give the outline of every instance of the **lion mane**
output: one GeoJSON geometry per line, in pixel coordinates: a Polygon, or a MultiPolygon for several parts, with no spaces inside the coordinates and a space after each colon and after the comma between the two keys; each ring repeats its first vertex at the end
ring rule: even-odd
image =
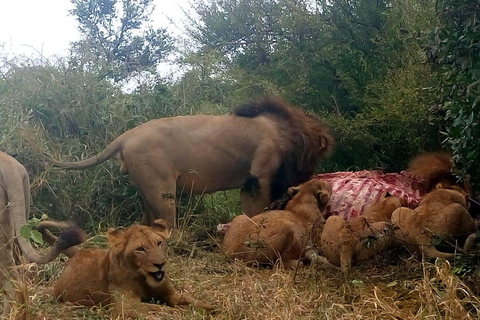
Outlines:
{"type": "Polygon", "coordinates": [[[270,97],[239,106],[234,109],[234,114],[238,116],[251,118],[265,116],[273,119],[277,125],[281,136],[281,144],[277,147],[282,153],[281,163],[274,175],[271,184],[271,192],[270,203],[282,197],[289,187],[298,185],[310,179],[316,168],[317,164],[320,159],[329,155],[333,149],[334,141],[332,137],[318,118],[307,114],[302,109],[292,106],[277,98],[270,97]]]}
{"type": "MultiPolygon", "coordinates": [[[[426,192],[432,191],[439,182],[448,185],[457,185],[457,180],[454,174],[454,163],[451,154],[445,151],[434,152],[422,153],[413,158],[410,162],[406,171],[411,173],[425,181],[425,186],[426,192]]],[[[468,183],[466,182],[460,186],[467,191],[469,190],[468,183]]]]}

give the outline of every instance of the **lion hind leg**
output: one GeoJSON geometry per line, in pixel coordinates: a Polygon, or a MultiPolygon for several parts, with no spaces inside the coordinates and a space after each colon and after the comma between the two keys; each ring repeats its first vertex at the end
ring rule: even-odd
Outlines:
{"type": "Polygon", "coordinates": [[[442,258],[449,259],[447,258],[452,258],[456,255],[453,253],[448,253],[442,252],[436,249],[434,246],[430,245],[425,245],[427,246],[422,246],[420,247],[422,252],[429,258],[442,258]]]}
{"type": "Polygon", "coordinates": [[[175,226],[175,221],[176,209],[175,205],[176,195],[176,183],[174,178],[166,179],[151,173],[145,177],[145,175],[141,175],[134,176],[134,172],[130,172],[131,180],[136,187],[143,201],[144,207],[144,213],[141,224],[151,226],[156,219],[164,219],[167,223],[170,229],[175,226]]]}
{"type": "Polygon", "coordinates": [[[419,247],[419,251],[424,254],[427,258],[442,258],[449,259],[447,258],[452,258],[456,255],[453,253],[448,253],[439,251],[432,243],[432,238],[429,236],[425,235],[421,235],[416,237],[416,241],[419,247]]]}

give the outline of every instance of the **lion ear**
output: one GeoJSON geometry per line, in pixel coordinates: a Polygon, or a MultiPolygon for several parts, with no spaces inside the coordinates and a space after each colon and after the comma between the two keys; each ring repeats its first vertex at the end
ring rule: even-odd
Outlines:
{"type": "Polygon", "coordinates": [[[113,246],[115,246],[124,241],[124,237],[123,237],[125,230],[121,229],[117,229],[109,228],[107,232],[107,239],[109,243],[113,246]]]}
{"type": "Polygon", "coordinates": [[[151,227],[155,232],[160,233],[164,233],[167,229],[167,224],[165,220],[161,219],[158,219],[154,221],[152,227],[151,227]]]}
{"type": "Polygon", "coordinates": [[[446,189],[449,187],[447,186],[443,183],[439,182],[441,183],[437,183],[435,186],[435,189],[446,189]]]}
{"type": "Polygon", "coordinates": [[[289,187],[287,191],[288,194],[292,197],[294,196],[299,192],[300,188],[299,186],[295,187],[289,187]]]}
{"type": "Polygon", "coordinates": [[[332,192],[332,188],[331,184],[327,181],[322,180],[318,180],[316,183],[316,187],[319,189],[315,192],[315,195],[319,204],[326,204],[329,202],[332,192]]]}
{"type": "Polygon", "coordinates": [[[317,193],[317,199],[320,204],[327,204],[330,198],[330,193],[327,191],[323,190],[319,190],[317,193]]]}

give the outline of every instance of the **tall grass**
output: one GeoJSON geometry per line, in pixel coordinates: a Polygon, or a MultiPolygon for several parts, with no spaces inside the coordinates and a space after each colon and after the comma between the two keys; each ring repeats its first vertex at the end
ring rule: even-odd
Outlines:
{"type": "MultiPolygon", "coordinates": [[[[50,167],[46,157],[67,161],[79,160],[97,154],[111,141],[124,132],[151,119],[191,113],[226,113],[229,107],[206,103],[188,105],[175,97],[169,86],[159,83],[141,87],[129,94],[105,80],[99,79],[97,75],[79,70],[62,60],[53,61],[4,60],[2,71],[4,77],[0,81],[0,149],[15,156],[26,167],[31,179],[33,204],[32,214],[39,217],[45,214],[52,218],[62,220],[74,220],[89,231],[105,230],[107,226],[128,225],[141,219],[142,207],[137,192],[126,176],[120,175],[118,163],[113,160],[97,167],[82,171],[67,170],[50,167]]],[[[192,225],[202,228],[214,228],[215,223],[228,221],[239,212],[239,199],[235,192],[192,198],[179,207],[179,223],[185,226],[192,225]]]]}

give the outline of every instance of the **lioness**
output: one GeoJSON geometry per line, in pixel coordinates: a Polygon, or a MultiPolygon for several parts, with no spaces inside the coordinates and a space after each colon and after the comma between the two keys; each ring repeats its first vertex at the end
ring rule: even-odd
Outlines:
{"type": "Polygon", "coordinates": [[[354,218],[348,221],[339,216],[332,216],[327,219],[320,239],[316,239],[318,245],[321,249],[322,253],[330,263],[340,267],[345,272],[349,271],[354,263],[359,263],[370,259],[379,253],[384,251],[394,246],[397,243],[393,235],[394,230],[390,221],[392,213],[398,208],[406,205],[406,200],[391,196],[386,196],[385,198],[367,207],[363,215],[354,218]]]}
{"type": "Polygon", "coordinates": [[[325,210],[331,194],[331,185],[327,182],[317,179],[306,182],[298,187],[288,188],[293,197],[287,204],[285,210],[274,210],[262,213],[250,218],[244,215],[235,217],[224,237],[223,247],[228,259],[241,259],[248,265],[273,265],[279,260],[286,269],[295,266],[299,260],[305,257],[307,245],[311,243],[311,234],[313,225],[323,223],[325,210]]]}
{"type": "MultiPolygon", "coordinates": [[[[71,302],[87,306],[100,305],[111,305],[113,317],[121,316],[127,318],[135,318],[144,313],[160,311],[161,307],[151,302],[162,302],[169,306],[182,305],[190,305],[212,311],[212,306],[187,295],[177,293],[164,269],[167,261],[167,250],[166,241],[168,237],[167,226],[164,220],[159,219],[154,221],[151,227],[138,225],[134,225],[125,230],[121,229],[110,229],[107,234],[110,249],[91,248],[87,249],[71,248],[67,254],[71,257],[54,288],[54,295],[60,302],[71,302]]],[[[39,227],[48,242],[49,234],[45,235],[47,229],[56,225],[50,221],[45,229],[45,223],[40,223],[39,227]]],[[[70,229],[74,234],[79,229],[70,229]]]]}
{"type": "Polygon", "coordinates": [[[412,252],[423,252],[428,258],[440,257],[449,258],[454,256],[454,253],[442,252],[435,247],[435,238],[447,241],[453,244],[457,241],[465,238],[476,231],[476,227],[474,222],[468,211],[466,193],[461,190],[457,187],[444,188],[444,184],[438,184],[434,190],[430,192],[423,198],[418,207],[413,210],[406,208],[400,208],[395,210],[392,215],[392,221],[397,228],[395,235],[400,242],[412,252]]]}
{"type": "Polygon", "coordinates": [[[288,186],[297,185],[309,179],[313,172],[319,159],[331,150],[333,140],[319,120],[308,115],[303,111],[277,99],[268,98],[259,101],[237,107],[231,115],[203,115],[181,116],[152,120],[122,134],[111,143],[99,155],[77,162],[63,162],[52,160],[54,166],[71,169],[83,169],[98,165],[114,157],[120,161],[120,172],[128,175],[142,197],[144,204],[143,224],[151,225],[155,219],[162,218],[166,220],[169,227],[173,227],[175,218],[175,195],[177,191],[187,194],[201,194],[241,187],[242,210],[249,216],[259,213],[273,201],[287,191],[288,186]]]}
{"type": "MultiPolygon", "coordinates": [[[[45,263],[50,262],[58,253],[56,252],[66,249],[69,245],[62,244],[63,238],[62,236],[49,253],[43,256],[34,249],[28,240],[20,236],[20,228],[26,224],[29,217],[30,209],[30,191],[29,178],[25,167],[12,157],[0,151],[0,287],[4,296],[4,304],[2,312],[2,317],[8,316],[14,303],[21,304],[25,299],[23,290],[15,290],[15,281],[17,286],[22,286],[19,282],[19,275],[15,268],[11,268],[19,258],[16,253],[23,253],[30,262],[45,263]],[[15,245],[20,250],[14,250],[15,245]]],[[[70,239],[72,240],[70,245],[74,245],[79,243],[80,239],[70,239]]]]}

